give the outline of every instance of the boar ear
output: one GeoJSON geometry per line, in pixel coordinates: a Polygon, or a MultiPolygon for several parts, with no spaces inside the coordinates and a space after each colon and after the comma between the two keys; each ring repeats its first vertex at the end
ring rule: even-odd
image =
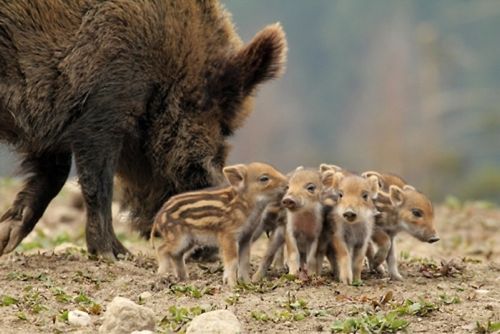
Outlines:
{"type": "Polygon", "coordinates": [[[403,191],[404,190],[416,191],[416,187],[415,189],[414,187],[410,185],[406,185],[403,187],[403,191]]]}
{"type": "Polygon", "coordinates": [[[332,187],[333,185],[334,178],[335,172],[331,171],[325,171],[325,172],[321,174],[321,180],[322,184],[326,187],[332,187]]]}
{"type": "Polygon", "coordinates": [[[221,71],[210,84],[211,95],[217,100],[222,111],[221,120],[223,135],[231,135],[236,128],[240,127],[252,109],[253,99],[249,97],[260,83],[277,77],[283,72],[286,59],[287,45],[284,31],[279,23],[266,27],[255,36],[250,43],[244,46],[233,55],[223,61],[221,71]]]}
{"type": "Polygon", "coordinates": [[[321,164],[320,165],[319,169],[320,173],[323,173],[330,170],[336,172],[341,170],[341,167],[337,166],[338,165],[324,164],[325,163],[321,164]]]}
{"type": "Polygon", "coordinates": [[[331,170],[326,170],[321,176],[321,181],[323,185],[327,188],[332,188],[336,189],[340,183],[344,176],[342,173],[333,171],[331,170]]]}
{"type": "Polygon", "coordinates": [[[255,89],[257,85],[267,80],[276,78],[283,72],[286,59],[287,45],[284,31],[279,23],[277,23],[266,27],[255,36],[250,43],[242,48],[230,61],[239,73],[240,77],[239,87],[245,95],[249,94],[255,89]]]}
{"type": "Polygon", "coordinates": [[[378,183],[380,188],[383,188],[385,185],[383,181],[382,175],[380,173],[373,171],[368,171],[361,174],[361,176],[365,178],[370,178],[368,177],[374,176],[378,179],[378,183]]]}
{"type": "Polygon", "coordinates": [[[380,189],[379,182],[379,178],[373,175],[371,177],[370,175],[367,179],[370,185],[371,198],[374,199],[376,199],[378,195],[380,189]]]}
{"type": "Polygon", "coordinates": [[[237,191],[241,191],[245,187],[245,183],[247,168],[244,164],[239,164],[237,165],[230,166],[223,168],[223,173],[225,177],[232,187],[236,189],[237,191]]]}
{"type": "Polygon", "coordinates": [[[391,185],[389,189],[390,199],[391,202],[393,206],[397,207],[402,205],[404,203],[405,197],[403,192],[402,189],[395,185],[391,185]]]}

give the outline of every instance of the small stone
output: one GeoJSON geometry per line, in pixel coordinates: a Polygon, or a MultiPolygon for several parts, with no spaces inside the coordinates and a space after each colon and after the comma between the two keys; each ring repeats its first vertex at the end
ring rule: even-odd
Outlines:
{"type": "Polygon", "coordinates": [[[72,325],[83,327],[84,327],[88,326],[91,322],[91,318],[89,314],[85,312],[78,310],[73,310],[68,312],[68,322],[72,325]]]}
{"type": "Polygon", "coordinates": [[[142,292],[139,296],[139,300],[142,301],[146,300],[152,297],[152,293],[148,291],[144,291],[146,292],[142,292]]]}
{"type": "Polygon", "coordinates": [[[489,291],[489,290],[482,289],[478,289],[474,291],[476,292],[476,294],[480,295],[484,295],[490,292],[489,291]]]}
{"type": "Polygon", "coordinates": [[[154,332],[149,330],[142,330],[140,331],[134,331],[129,334],[154,334],[154,332]]]}
{"type": "Polygon", "coordinates": [[[217,310],[205,313],[204,313],[194,318],[189,324],[186,331],[186,334],[233,334],[242,333],[242,328],[240,323],[235,315],[231,312],[227,310],[217,310]]]}
{"type": "Polygon", "coordinates": [[[103,317],[103,323],[99,330],[100,333],[113,334],[129,334],[135,331],[144,331],[142,330],[154,331],[155,327],[155,319],[153,311],[146,307],[137,304],[127,298],[119,297],[115,297],[112,302],[107,305],[107,309],[103,317]]]}

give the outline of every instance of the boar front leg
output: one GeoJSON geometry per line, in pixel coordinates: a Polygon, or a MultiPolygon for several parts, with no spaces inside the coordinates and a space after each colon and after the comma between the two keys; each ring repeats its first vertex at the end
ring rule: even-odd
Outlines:
{"type": "Polygon", "coordinates": [[[300,254],[298,248],[296,239],[291,228],[287,228],[286,233],[285,242],[286,240],[287,254],[287,262],[289,269],[289,273],[293,275],[298,275],[300,267],[300,254]]]}
{"type": "Polygon", "coordinates": [[[282,251],[285,238],[285,226],[278,226],[273,233],[267,249],[265,254],[260,264],[258,269],[252,278],[252,282],[257,282],[263,279],[267,274],[267,272],[275,256],[275,254],[278,255],[280,248],[282,251]]]}
{"type": "Polygon", "coordinates": [[[222,254],[223,266],[224,266],[223,283],[227,284],[231,287],[236,286],[237,282],[238,252],[238,245],[237,241],[233,235],[229,233],[219,233],[219,240],[220,250],[222,254]]]}
{"type": "Polygon", "coordinates": [[[0,255],[10,252],[31,232],[42,215],[50,202],[59,192],[67,179],[71,165],[71,153],[48,153],[40,156],[30,156],[26,157],[21,166],[25,172],[31,174],[26,180],[22,190],[18,193],[14,202],[10,209],[0,218],[0,255]]]}
{"type": "Polygon", "coordinates": [[[338,265],[339,280],[345,284],[352,284],[353,279],[352,264],[351,256],[347,246],[344,240],[340,237],[335,234],[332,241],[334,250],[338,265]]]}
{"type": "Polygon", "coordinates": [[[250,266],[250,254],[251,248],[252,234],[248,232],[248,234],[242,237],[239,242],[239,246],[238,250],[239,255],[238,272],[238,279],[243,282],[248,283],[250,280],[249,272],[250,266]]]}
{"type": "Polygon", "coordinates": [[[317,257],[318,253],[318,246],[319,242],[318,238],[316,238],[309,247],[307,255],[307,271],[317,275],[320,273],[320,269],[318,272],[318,267],[317,265],[318,261],[317,257]]]}
{"type": "Polygon", "coordinates": [[[391,279],[397,281],[402,281],[403,279],[402,275],[399,273],[397,259],[395,244],[394,236],[391,236],[390,241],[390,246],[387,258],[388,269],[389,273],[391,279]]]}
{"type": "Polygon", "coordinates": [[[73,146],[78,176],[87,210],[86,240],[89,253],[111,259],[115,259],[120,254],[128,254],[127,250],[116,237],[113,229],[111,208],[113,191],[113,178],[118,157],[121,147],[119,138],[109,138],[104,134],[102,129],[95,130],[89,133],[83,132],[79,134],[79,140],[73,146]]]}

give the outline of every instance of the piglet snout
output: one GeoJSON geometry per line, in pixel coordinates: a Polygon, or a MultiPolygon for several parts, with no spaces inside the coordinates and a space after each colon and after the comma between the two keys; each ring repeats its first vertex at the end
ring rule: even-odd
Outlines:
{"type": "Polygon", "coordinates": [[[292,198],[288,196],[286,196],[282,201],[283,206],[288,209],[293,209],[297,207],[297,202],[292,198]]]}

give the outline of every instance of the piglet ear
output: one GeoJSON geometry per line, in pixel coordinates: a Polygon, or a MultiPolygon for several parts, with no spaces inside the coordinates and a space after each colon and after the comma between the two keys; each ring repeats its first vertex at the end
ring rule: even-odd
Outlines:
{"type": "Polygon", "coordinates": [[[391,185],[389,189],[390,199],[391,202],[394,207],[398,207],[402,205],[404,202],[405,198],[404,193],[402,189],[395,185],[391,185]]]}
{"type": "Polygon", "coordinates": [[[244,164],[239,164],[237,165],[230,166],[223,168],[223,173],[225,177],[230,184],[235,190],[240,191],[244,189],[246,184],[246,180],[247,168],[244,164]]]}
{"type": "Polygon", "coordinates": [[[370,188],[371,196],[372,199],[376,199],[378,195],[380,188],[379,182],[380,180],[379,178],[373,175],[371,177],[370,175],[367,179],[370,184],[370,188]]]}
{"type": "Polygon", "coordinates": [[[326,172],[322,173],[321,177],[321,181],[324,187],[326,188],[330,188],[337,189],[344,176],[341,172],[335,172],[331,170],[327,170],[326,172]]]}
{"type": "Polygon", "coordinates": [[[384,184],[382,175],[379,173],[375,171],[368,171],[363,173],[360,175],[364,178],[368,178],[373,176],[377,178],[378,179],[378,183],[380,188],[384,188],[385,184],[384,184]]]}
{"type": "Polygon", "coordinates": [[[327,171],[335,171],[333,172],[341,171],[342,169],[342,168],[336,165],[328,164],[321,163],[319,169],[320,173],[323,173],[327,171]]]}

